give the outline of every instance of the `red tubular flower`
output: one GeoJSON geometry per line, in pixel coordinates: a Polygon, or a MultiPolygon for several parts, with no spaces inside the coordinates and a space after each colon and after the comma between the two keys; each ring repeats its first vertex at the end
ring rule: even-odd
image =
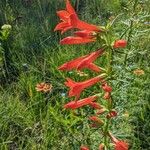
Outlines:
{"type": "Polygon", "coordinates": [[[108,120],[109,119],[117,116],[117,112],[114,110],[113,110],[108,114],[107,115],[108,120]]]}
{"type": "Polygon", "coordinates": [[[97,65],[93,64],[93,60],[94,62],[99,56],[103,54],[104,50],[100,49],[97,51],[92,53],[87,57],[80,62],[77,67],[78,70],[80,70],[86,67],[87,68],[88,68],[96,72],[100,72],[101,71],[99,67],[97,65]]]}
{"type": "Polygon", "coordinates": [[[81,145],[80,150],[88,150],[90,149],[86,146],[82,146],[81,145]]]}
{"type": "Polygon", "coordinates": [[[110,94],[111,93],[107,92],[105,93],[103,98],[107,100],[108,99],[110,99],[110,94]]]}
{"type": "Polygon", "coordinates": [[[92,96],[90,97],[76,101],[72,101],[64,105],[64,108],[75,109],[79,108],[86,105],[90,104],[91,102],[96,100],[97,96],[92,96]]]}
{"type": "Polygon", "coordinates": [[[80,20],[79,19],[74,9],[71,5],[69,0],[66,0],[66,10],[62,10],[57,12],[57,14],[62,22],[61,22],[55,27],[54,31],[58,30],[63,31],[60,33],[63,33],[70,29],[75,28],[82,30],[98,31],[100,31],[100,30],[97,26],[90,24],[87,23],[80,20]]]}
{"type": "Polygon", "coordinates": [[[127,143],[124,141],[116,139],[110,132],[109,135],[111,139],[115,145],[115,150],[128,150],[128,143],[127,143]]]}
{"type": "Polygon", "coordinates": [[[103,54],[104,51],[101,49],[99,50],[91,53],[91,54],[80,57],[71,61],[66,63],[59,67],[59,70],[66,70],[68,71],[74,69],[81,70],[85,68],[87,68],[94,71],[99,72],[101,70],[100,67],[99,67],[94,64],[93,65],[93,61],[95,61],[97,57],[98,57],[103,54]]]}
{"type": "Polygon", "coordinates": [[[125,48],[127,44],[127,41],[125,40],[117,40],[116,42],[115,40],[115,44],[114,42],[113,48],[125,48]]]}
{"type": "Polygon", "coordinates": [[[85,55],[85,56],[80,57],[66,63],[60,66],[58,69],[62,71],[69,71],[73,69],[76,69],[78,65],[82,60],[88,56],[89,55],[85,55]]]}
{"type": "Polygon", "coordinates": [[[107,111],[106,108],[102,108],[95,114],[100,115],[106,112],[107,111]]]}
{"type": "Polygon", "coordinates": [[[92,116],[88,118],[90,119],[89,120],[93,121],[101,125],[105,124],[104,123],[101,119],[96,116],[92,116]]]}
{"type": "Polygon", "coordinates": [[[69,97],[75,96],[77,100],[79,98],[81,93],[84,89],[89,87],[93,85],[102,80],[102,77],[98,76],[96,77],[95,77],[91,79],[81,82],[76,82],[72,80],[69,78],[67,78],[67,82],[65,82],[65,85],[70,88],[69,95],[69,97]]]}
{"type": "Polygon", "coordinates": [[[91,101],[93,102],[89,103],[90,106],[96,109],[101,109],[102,107],[99,103],[91,101]]]}
{"type": "Polygon", "coordinates": [[[68,37],[67,37],[61,40],[60,43],[60,44],[64,45],[68,44],[67,45],[79,44],[83,44],[93,42],[96,40],[91,38],[87,38],[79,37],[70,36],[68,37]]]}
{"type": "Polygon", "coordinates": [[[106,92],[112,92],[112,87],[107,84],[109,83],[106,83],[102,84],[102,89],[106,92]]]}

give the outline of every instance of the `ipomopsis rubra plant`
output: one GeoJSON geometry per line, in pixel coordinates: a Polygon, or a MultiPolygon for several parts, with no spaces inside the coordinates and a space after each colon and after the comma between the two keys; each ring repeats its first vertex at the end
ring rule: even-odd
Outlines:
{"type": "MultiPolygon", "coordinates": [[[[71,4],[69,0],[66,0],[66,9],[56,12],[61,21],[55,28],[54,30],[60,30],[62,34],[68,30],[73,29],[78,29],[74,32],[74,36],[70,36],[65,38],[60,41],[60,44],[65,44],[69,45],[74,44],[82,44],[94,42],[99,42],[102,46],[97,50],[91,53],[80,57],[65,63],[59,67],[59,70],[64,71],[76,70],[79,71],[84,71],[84,69],[88,69],[100,75],[92,78],[85,81],[77,82],[69,78],[66,79],[65,85],[70,89],[68,96],[76,99],[64,105],[64,108],[74,110],[85,106],[86,105],[95,109],[95,115],[91,116],[88,119],[93,123],[89,126],[93,127],[100,128],[103,138],[103,142],[99,146],[99,150],[107,150],[112,148],[112,144],[115,150],[128,150],[128,145],[125,141],[119,140],[113,136],[110,130],[110,126],[113,118],[117,116],[117,111],[113,107],[112,88],[108,82],[108,78],[110,81],[112,74],[112,63],[114,51],[118,48],[122,48],[126,47],[127,43],[126,41],[121,39],[114,41],[112,41],[110,37],[113,36],[109,32],[108,28],[104,27],[100,27],[95,25],[89,24],[79,19],[79,18],[71,4]],[[87,88],[99,83],[102,84],[101,85],[102,93],[98,93],[89,97],[81,99],[80,98],[81,93],[87,88]],[[104,55],[106,56],[107,62],[106,67],[102,68],[95,64],[94,61],[98,58],[104,55]],[[105,105],[103,105],[98,102],[98,97],[105,101],[105,105]]],[[[80,149],[83,150],[89,150],[88,146],[81,146],[80,149]]]]}

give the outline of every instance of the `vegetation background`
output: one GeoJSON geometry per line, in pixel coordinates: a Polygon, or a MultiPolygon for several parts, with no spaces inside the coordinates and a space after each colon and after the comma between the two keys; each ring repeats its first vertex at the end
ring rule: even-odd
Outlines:
{"type": "MultiPolygon", "coordinates": [[[[13,27],[6,41],[0,40],[0,149],[5,150],[17,150],[21,149],[34,150],[78,150],[81,144],[89,144],[92,150],[96,150],[101,141],[98,131],[89,127],[87,119],[88,115],[92,114],[92,110],[88,107],[78,110],[76,116],[69,111],[63,110],[63,106],[68,100],[66,87],[62,84],[65,80],[66,75],[77,80],[79,76],[76,72],[62,73],[57,70],[57,67],[67,61],[95,50],[99,46],[91,44],[76,46],[63,46],[59,45],[60,33],[56,32],[54,34],[53,30],[58,21],[56,14],[56,10],[65,9],[64,0],[0,0],[0,25],[9,24],[13,27]],[[51,92],[46,94],[37,92],[35,89],[36,84],[44,81],[52,84],[53,88],[51,92]]],[[[113,68],[115,73],[115,79],[112,83],[114,88],[113,91],[113,96],[115,100],[115,108],[120,112],[112,125],[113,133],[119,138],[127,139],[130,144],[130,150],[146,150],[150,149],[150,122],[150,55],[150,8],[150,0],[71,0],[74,6],[81,19],[91,23],[105,26],[115,18],[115,22],[113,26],[113,30],[117,38],[125,38],[128,42],[128,46],[126,49],[117,51],[114,58],[113,68]],[[143,69],[144,75],[139,76],[133,73],[135,69],[143,69]]],[[[96,61],[103,65],[106,60],[96,61]]],[[[90,93],[92,89],[85,91],[85,94],[90,93]]],[[[95,87],[95,91],[99,91],[99,87],[95,87]]],[[[87,77],[82,77],[83,81],[87,77]]]]}

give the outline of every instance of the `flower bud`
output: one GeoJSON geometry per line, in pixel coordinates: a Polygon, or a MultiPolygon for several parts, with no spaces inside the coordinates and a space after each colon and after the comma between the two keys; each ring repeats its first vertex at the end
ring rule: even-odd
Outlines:
{"type": "Polygon", "coordinates": [[[127,44],[127,41],[125,40],[117,40],[116,42],[115,40],[115,44],[114,42],[113,48],[125,48],[127,44]]]}

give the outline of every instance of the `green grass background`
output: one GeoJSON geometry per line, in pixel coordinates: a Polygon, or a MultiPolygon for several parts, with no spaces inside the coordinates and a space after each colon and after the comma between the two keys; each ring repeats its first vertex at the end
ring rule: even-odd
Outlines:
{"type": "MultiPolygon", "coordinates": [[[[87,117],[94,113],[91,109],[87,107],[77,110],[76,115],[69,111],[63,109],[63,105],[71,99],[67,99],[67,90],[63,83],[66,77],[70,77],[76,80],[84,80],[90,77],[80,77],[74,72],[63,73],[58,71],[57,67],[67,61],[96,50],[98,45],[91,44],[76,46],[63,46],[59,45],[60,33],[56,32],[54,34],[53,30],[58,21],[56,14],[56,10],[64,9],[65,5],[63,0],[0,0],[0,27],[4,24],[12,24],[12,29],[11,33],[6,43],[1,43],[4,49],[4,55],[0,56],[5,58],[6,60],[0,64],[0,142],[0,149],[5,150],[47,150],[78,150],[81,144],[86,144],[90,146],[91,150],[97,150],[98,146],[101,142],[101,137],[98,130],[89,128],[87,117]],[[36,84],[44,81],[53,84],[53,92],[45,94],[36,92],[35,88],[36,84]]],[[[107,25],[109,18],[113,16],[118,16],[113,27],[113,32],[117,39],[121,37],[128,40],[128,47],[115,53],[113,67],[115,74],[115,80],[112,80],[113,90],[113,97],[115,101],[115,107],[119,114],[113,122],[112,128],[114,135],[121,139],[127,139],[130,144],[130,150],[148,150],[150,146],[150,125],[149,121],[150,117],[150,51],[150,26],[149,1],[147,0],[91,0],[72,0],[72,3],[75,7],[81,19],[94,24],[103,25],[107,25]],[[141,76],[137,76],[132,72],[138,68],[144,70],[145,74],[141,76]],[[129,113],[129,117],[125,115],[129,113]]],[[[99,91],[99,86],[95,86],[94,88],[86,90],[82,96],[90,94],[92,89],[95,93],[99,91]]],[[[103,66],[106,63],[104,58],[95,62],[103,66]]],[[[91,76],[93,76],[91,72],[85,71],[91,76]]],[[[71,33],[65,33],[64,37],[70,34],[71,33]]]]}

